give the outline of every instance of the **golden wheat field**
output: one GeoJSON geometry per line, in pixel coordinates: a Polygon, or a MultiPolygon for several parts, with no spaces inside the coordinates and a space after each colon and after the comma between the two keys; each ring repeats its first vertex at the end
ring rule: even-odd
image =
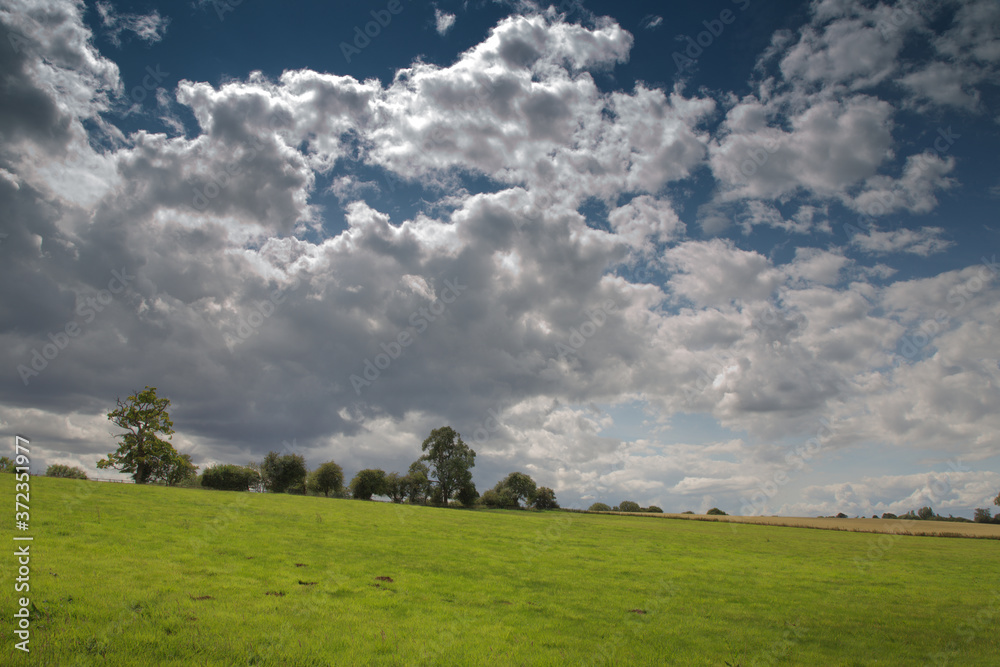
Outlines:
{"type": "Polygon", "coordinates": [[[775,516],[722,516],[664,513],[638,513],[606,512],[613,514],[622,514],[646,517],[739,523],[861,532],[923,536],[978,538],[987,539],[1000,539],[1000,525],[996,524],[966,523],[925,520],[853,518],[842,519],[834,518],[789,517],[775,516]]]}

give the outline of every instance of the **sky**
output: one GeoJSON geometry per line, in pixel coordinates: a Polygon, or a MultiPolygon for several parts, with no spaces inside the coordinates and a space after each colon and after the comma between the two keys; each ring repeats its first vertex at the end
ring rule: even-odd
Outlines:
{"type": "Polygon", "coordinates": [[[433,428],[451,424],[478,454],[472,476],[481,493],[511,471],[525,471],[570,508],[630,500],[676,512],[717,507],[734,514],[868,515],[932,508],[966,518],[1000,492],[1000,225],[996,218],[1000,189],[1000,5],[994,0],[880,2],[716,0],[701,3],[376,1],[285,5],[254,0],[181,3],[2,0],[0,4],[0,337],[0,436],[30,438],[35,471],[60,462],[101,477],[95,462],[117,446],[106,415],[120,398],[150,385],[171,401],[175,447],[201,466],[258,460],[269,451],[302,453],[310,467],[335,459],[349,477],[364,467],[404,472],[433,428]]]}

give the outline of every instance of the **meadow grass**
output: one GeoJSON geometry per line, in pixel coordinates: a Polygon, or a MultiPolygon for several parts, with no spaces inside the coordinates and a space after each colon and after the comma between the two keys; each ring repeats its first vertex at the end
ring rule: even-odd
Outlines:
{"type": "MultiPolygon", "coordinates": [[[[0,663],[51,665],[731,665],[995,665],[999,649],[998,542],[821,531],[794,528],[556,512],[472,511],[269,494],[265,495],[36,478],[31,479],[31,599],[35,607],[30,656],[13,648],[15,557],[0,557],[5,593],[0,598],[0,663]]],[[[0,475],[0,490],[13,506],[13,475],[0,475]]],[[[12,545],[11,516],[1,536],[12,545]]]]}

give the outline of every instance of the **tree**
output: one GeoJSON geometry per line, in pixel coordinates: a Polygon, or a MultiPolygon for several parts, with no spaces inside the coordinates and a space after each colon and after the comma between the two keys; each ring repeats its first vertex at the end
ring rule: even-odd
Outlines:
{"type": "Polygon", "coordinates": [[[424,503],[430,494],[430,488],[431,486],[429,478],[430,471],[428,466],[420,460],[414,462],[409,466],[408,473],[405,478],[407,486],[407,495],[410,502],[420,504],[424,503]]]}
{"type": "Polygon", "coordinates": [[[380,469],[365,469],[358,472],[352,480],[350,484],[351,493],[354,499],[365,500],[371,500],[373,495],[385,495],[387,491],[386,486],[386,475],[384,471],[380,469]]]}
{"type": "Polygon", "coordinates": [[[709,515],[722,516],[726,516],[727,513],[718,508],[713,507],[705,514],[709,515]]]}
{"type": "Polygon", "coordinates": [[[53,464],[48,466],[45,475],[49,477],[69,478],[86,480],[88,478],[85,472],[80,467],[72,467],[60,464],[53,464]]]}
{"type": "Polygon", "coordinates": [[[218,490],[243,491],[248,491],[251,485],[257,479],[257,473],[249,468],[232,464],[221,464],[206,468],[202,475],[202,486],[218,490]]]}
{"type": "Polygon", "coordinates": [[[539,487],[535,494],[533,502],[535,508],[539,510],[544,510],[557,509],[559,508],[554,491],[548,487],[539,487]]]}
{"type": "Polygon", "coordinates": [[[470,470],[475,464],[476,452],[467,446],[456,431],[449,426],[445,426],[433,430],[430,435],[422,444],[422,449],[425,453],[420,460],[429,462],[433,472],[432,481],[436,482],[438,492],[438,504],[446,505],[452,496],[465,485],[471,483],[472,477],[470,470]]]}
{"type": "Polygon", "coordinates": [[[318,468],[310,473],[309,478],[308,488],[315,493],[323,493],[327,498],[332,490],[337,496],[343,488],[344,476],[341,466],[332,461],[320,465],[318,468]]]}
{"type": "Polygon", "coordinates": [[[532,478],[525,473],[517,472],[512,472],[505,478],[496,484],[494,489],[502,498],[504,489],[507,489],[514,500],[513,507],[518,508],[522,500],[526,503],[530,503],[533,499],[536,492],[536,484],[532,478]]]}
{"type": "Polygon", "coordinates": [[[607,511],[611,511],[611,507],[604,503],[598,502],[594,502],[588,509],[588,511],[592,511],[597,512],[602,511],[606,512],[607,511]]]}
{"type": "Polygon", "coordinates": [[[619,506],[619,511],[624,512],[640,512],[641,508],[638,504],[632,501],[622,501],[619,506]]]}
{"type": "Polygon", "coordinates": [[[409,481],[406,476],[400,476],[397,472],[392,472],[385,476],[385,495],[389,496],[393,503],[402,503],[408,494],[408,487],[409,481]]]}
{"type": "Polygon", "coordinates": [[[0,473],[15,473],[15,466],[13,461],[9,457],[5,456],[0,456],[0,473]]]}
{"type": "Polygon", "coordinates": [[[660,507],[654,505],[650,505],[645,511],[651,513],[661,513],[662,515],[663,511],[660,507]]]}
{"type": "Polygon", "coordinates": [[[494,508],[500,507],[500,500],[496,491],[492,489],[488,489],[480,496],[479,501],[480,504],[487,507],[494,508]]]}
{"type": "Polygon", "coordinates": [[[470,481],[461,487],[456,495],[456,497],[462,505],[464,507],[472,507],[480,497],[475,485],[470,481]]]}
{"type": "Polygon", "coordinates": [[[919,509],[917,515],[921,520],[931,520],[935,518],[935,514],[932,508],[928,506],[925,506],[919,509]]]}
{"type": "Polygon", "coordinates": [[[124,401],[116,399],[116,408],[106,415],[113,424],[127,431],[118,435],[120,439],[118,450],[97,462],[98,469],[113,468],[132,475],[135,482],[140,484],[167,478],[179,455],[170,443],[160,438],[157,434],[171,436],[174,432],[167,410],[169,399],[156,397],[156,387],[147,386],[144,390],[130,396],[124,401]]]}
{"type": "Polygon", "coordinates": [[[173,486],[181,484],[187,480],[197,475],[198,466],[193,465],[189,454],[178,454],[173,460],[166,465],[163,477],[168,486],[173,486]]]}
{"type": "Polygon", "coordinates": [[[991,514],[991,510],[988,508],[976,508],[974,512],[974,522],[979,523],[991,523],[992,519],[991,514]]]}
{"type": "Polygon", "coordinates": [[[282,493],[297,487],[304,487],[307,474],[307,470],[303,456],[298,454],[291,454],[281,455],[271,450],[260,464],[262,480],[265,488],[273,493],[282,493]]]}
{"type": "Polygon", "coordinates": [[[994,504],[1000,506],[1000,493],[998,493],[998,494],[994,500],[994,504]]]}

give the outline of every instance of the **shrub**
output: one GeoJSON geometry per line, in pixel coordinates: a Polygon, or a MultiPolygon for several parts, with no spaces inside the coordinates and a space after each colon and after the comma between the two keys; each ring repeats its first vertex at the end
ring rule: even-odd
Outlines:
{"type": "Polygon", "coordinates": [[[55,464],[48,466],[45,475],[49,477],[55,477],[87,480],[88,478],[85,472],[78,467],[72,467],[60,464],[55,464]]]}
{"type": "Polygon", "coordinates": [[[641,507],[636,503],[632,501],[622,501],[618,507],[618,510],[622,512],[642,512],[641,507]]]}
{"type": "Polygon", "coordinates": [[[611,507],[604,503],[596,502],[591,505],[588,510],[589,511],[599,512],[600,511],[611,511],[611,507]]]}
{"type": "Polygon", "coordinates": [[[708,515],[719,516],[727,516],[728,514],[720,509],[712,507],[706,514],[708,515]]]}
{"type": "Polygon", "coordinates": [[[654,505],[647,507],[645,511],[651,513],[663,513],[663,509],[659,507],[654,505]]]}
{"type": "Polygon", "coordinates": [[[546,487],[539,487],[536,492],[534,500],[534,507],[539,510],[544,510],[557,509],[559,508],[554,491],[550,488],[546,487]]]}
{"type": "Polygon", "coordinates": [[[685,511],[681,513],[684,514],[691,515],[696,514],[692,511],[685,511]]]}
{"type": "Polygon", "coordinates": [[[230,464],[222,464],[206,468],[201,477],[201,484],[205,487],[220,490],[247,491],[256,478],[256,473],[246,467],[230,464]]]}
{"type": "Polygon", "coordinates": [[[497,492],[492,489],[487,489],[480,497],[478,501],[480,505],[491,508],[495,508],[500,506],[500,501],[497,492]]]}

